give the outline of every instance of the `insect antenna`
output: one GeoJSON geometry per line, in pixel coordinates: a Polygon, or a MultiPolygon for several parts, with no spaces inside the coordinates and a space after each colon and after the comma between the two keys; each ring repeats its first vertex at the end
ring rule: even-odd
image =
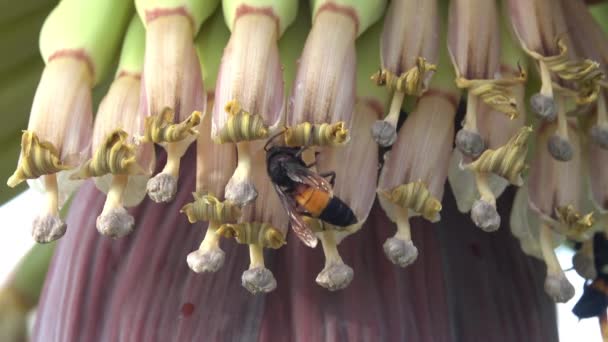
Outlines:
{"type": "Polygon", "coordinates": [[[269,138],[264,146],[264,151],[267,152],[268,152],[268,145],[278,137],[282,135],[286,132],[287,128],[285,126],[282,131],[276,134],[269,138]]]}

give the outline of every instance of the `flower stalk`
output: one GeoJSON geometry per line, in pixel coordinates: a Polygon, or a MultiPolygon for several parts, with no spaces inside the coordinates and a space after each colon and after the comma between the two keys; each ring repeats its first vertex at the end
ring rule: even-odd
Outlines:
{"type": "Polygon", "coordinates": [[[235,223],[241,215],[241,209],[233,203],[224,199],[224,189],[231,173],[236,167],[236,147],[232,144],[214,144],[211,138],[211,116],[208,112],[204,117],[200,127],[200,133],[197,140],[196,192],[193,193],[194,201],[182,207],[181,212],[186,214],[190,223],[201,221],[209,222],[207,226],[205,236],[198,249],[188,254],[187,261],[190,268],[196,273],[207,272],[215,272],[221,268],[225,259],[225,253],[220,247],[220,235],[217,230],[224,223],[235,223]]]}
{"type": "MultiPolygon", "coordinates": [[[[533,95],[530,99],[531,108],[544,119],[551,121],[557,117],[560,128],[555,136],[550,139],[548,147],[552,156],[556,159],[562,161],[572,160],[572,144],[567,135],[566,107],[572,99],[576,106],[586,105],[596,101],[604,75],[598,63],[590,59],[577,58],[572,48],[581,43],[576,42],[577,38],[571,39],[570,32],[566,33],[567,21],[572,21],[587,9],[571,11],[573,6],[583,6],[573,1],[568,3],[543,0],[528,1],[510,0],[508,4],[511,16],[511,24],[523,50],[536,61],[541,78],[541,85],[540,92],[533,95]]],[[[590,37],[585,36],[582,40],[586,40],[590,37]]]]}
{"type": "MultiPolygon", "coordinates": [[[[302,52],[287,111],[287,122],[288,130],[286,136],[288,145],[339,146],[345,144],[350,140],[349,131],[352,127],[353,115],[356,97],[356,64],[355,39],[362,34],[381,17],[386,1],[362,2],[345,0],[335,1],[318,0],[313,2],[312,11],[313,22],[302,52]],[[331,137],[328,139],[316,139],[322,136],[331,137]],[[317,133],[312,135],[313,139],[308,139],[312,132],[317,133]]],[[[307,158],[311,159],[315,149],[313,148],[307,158]]]]}
{"type": "Polygon", "coordinates": [[[253,151],[250,142],[268,137],[269,133],[278,130],[284,105],[283,82],[278,47],[278,40],[295,18],[297,11],[297,2],[292,0],[279,2],[273,1],[254,1],[237,0],[223,2],[223,13],[231,33],[230,39],[224,51],[216,86],[216,99],[213,110],[212,133],[214,140],[219,143],[237,143],[238,157],[237,168],[226,187],[226,199],[242,206],[253,202],[259,194],[251,179],[253,151]]]}
{"type": "Polygon", "coordinates": [[[93,131],[92,158],[86,161],[77,172],[71,175],[71,179],[81,179],[94,178],[98,188],[107,195],[103,209],[97,220],[97,229],[101,234],[114,238],[120,238],[132,232],[135,220],[124,208],[138,205],[145,197],[144,187],[154,167],[154,156],[151,144],[137,142],[136,138],[144,133],[144,118],[140,111],[140,90],[144,56],[145,30],[138,16],[134,16],[128,28],[123,46],[116,76],[108,92],[100,104],[93,131]]]}
{"type": "Polygon", "coordinates": [[[427,1],[412,0],[408,1],[393,1],[388,8],[381,40],[381,53],[382,65],[379,71],[371,76],[371,80],[379,86],[385,86],[392,94],[389,111],[385,118],[376,122],[372,128],[372,134],[379,145],[386,147],[391,146],[397,138],[397,126],[402,106],[406,96],[420,97],[427,90],[431,77],[436,70],[439,42],[439,18],[437,0],[427,1]]]}
{"type": "Polygon", "coordinates": [[[66,226],[58,215],[58,211],[69,195],[79,183],[68,181],[68,171],[76,167],[87,157],[91,139],[92,119],[91,89],[105,76],[111,63],[112,58],[117,50],[120,37],[126,25],[131,7],[129,3],[121,1],[87,2],[64,0],[59,3],[47,18],[40,34],[40,49],[46,65],[38,86],[32,107],[27,131],[23,133],[21,157],[15,172],[7,182],[9,186],[14,187],[26,179],[39,183],[46,195],[46,202],[44,211],[35,218],[32,227],[32,234],[38,243],[47,243],[57,239],[65,234],[66,226]],[[101,18],[112,17],[117,24],[108,29],[103,20],[82,20],[82,16],[94,16],[101,18]]]}
{"type": "Polygon", "coordinates": [[[206,99],[200,65],[194,45],[193,39],[203,22],[211,15],[218,4],[217,0],[194,1],[190,0],[171,0],[167,1],[137,0],[136,5],[137,11],[146,29],[146,39],[143,76],[142,107],[147,117],[145,123],[144,141],[161,145],[167,151],[167,162],[161,172],[149,180],[147,186],[148,195],[156,202],[169,202],[176,194],[181,158],[192,142],[196,139],[197,129],[206,106],[206,99]]]}
{"type": "Polygon", "coordinates": [[[352,131],[354,139],[343,148],[335,148],[328,146],[322,148],[316,160],[316,168],[319,173],[324,174],[335,172],[336,176],[333,191],[333,196],[337,196],[352,210],[355,215],[357,222],[349,226],[339,227],[314,218],[304,218],[321,242],[325,259],[324,267],[316,278],[317,284],[331,291],[344,289],[350,284],[354,276],[354,270],[344,262],[338,250],[338,245],[348,236],[360,230],[371,210],[375,197],[378,157],[377,147],[369,131],[370,125],[377,120],[382,109],[372,99],[360,100],[356,105],[353,121],[352,131]]]}
{"type": "MultiPolygon", "coordinates": [[[[574,289],[565,276],[556,259],[553,242],[556,240],[555,235],[561,235],[577,241],[583,241],[587,238],[594,221],[591,213],[584,215],[580,214],[582,201],[584,196],[582,185],[583,170],[581,156],[581,149],[578,131],[572,122],[567,127],[574,153],[572,160],[565,162],[555,160],[546,149],[538,148],[531,164],[528,187],[529,197],[528,203],[531,209],[539,218],[539,240],[543,258],[547,266],[547,275],[545,281],[545,290],[549,296],[558,302],[564,302],[570,299],[574,294],[574,289]]],[[[549,140],[559,128],[557,123],[549,125],[545,124],[540,129],[537,139],[537,146],[541,146],[549,140]]]]}

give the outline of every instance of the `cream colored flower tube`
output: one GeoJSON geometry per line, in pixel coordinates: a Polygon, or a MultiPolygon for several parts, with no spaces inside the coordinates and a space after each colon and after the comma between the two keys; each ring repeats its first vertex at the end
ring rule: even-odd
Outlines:
{"type": "Polygon", "coordinates": [[[100,104],[94,125],[92,147],[92,158],[84,163],[78,172],[70,176],[75,179],[94,177],[97,187],[107,194],[106,203],[97,221],[97,229],[103,234],[113,238],[118,238],[126,235],[132,231],[134,223],[132,216],[124,208],[139,205],[145,196],[146,183],[154,168],[154,155],[153,146],[149,143],[139,143],[136,139],[144,133],[144,124],[145,114],[140,111],[140,93],[145,37],[144,29],[139,17],[135,16],[131,21],[122,49],[117,75],[108,92],[100,104]]]}
{"type": "Polygon", "coordinates": [[[400,111],[406,96],[420,97],[427,89],[431,78],[436,69],[435,65],[438,61],[440,19],[437,0],[404,0],[400,1],[392,1],[387,10],[381,42],[381,57],[382,63],[380,71],[372,75],[372,79],[378,86],[386,86],[393,95],[387,116],[382,120],[377,121],[372,128],[372,134],[379,145],[387,147],[393,144],[397,137],[397,125],[400,111]]]}
{"type": "Polygon", "coordinates": [[[91,90],[106,74],[117,49],[121,35],[127,23],[131,6],[128,2],[115,0],[82,2],[77,0],[63,0],[54,9],[44,23],[40,36],[40,50],[46,65],[39,83],[32,106],[28,128],[23,134],[21,156],[16,170],[6,183],[12,187],[27,179],[43,189],[46,197],[45,206],[33,222],[32,233],[37,242],[44,243],[59,239],[65,232],[66,226],[59,217],[58,211],[77,184],[70,182],[68,170],[73,169],[88,157],[92,132],[92,113],[91,90]],[[105,24],[111,19],[114,24],[109,27],[105,24]]]}
{"type": "Polygon", "coordinates": [[[433,223],[439,220],[444,186],[447,176],[454,132],[454,117],[457,105],[457,91],[453,88],[437,88],[432,85],[429,91],[419,99],[415,110],[409,115],[399,132],[393,149],[385,155],[385,161],[378,185],[378,198],[386,214],[397,226],[397,233],[383,244],[385,253],[394,264],[404,267],[414,262],[419,252],[412,242],[409,223],[410,217],[419,215],[433,223]]]}
{"type": "Polygon", "coordinates": [[[223,3],[224,17],[232,33],[223,55],[216,86],[216,99],[213,110],[212,137],[216,143],[237,143],[238,157],[238,166],[226,188],[226,198],[240,205],[245,205],[255,200],[258,194],[251,180],[252,163],[258,162],[253,160],[250,141],[268,138],[270,132],[278,129],[281,122],[281,116],[284,104],[283,81],[277,41],[296,16],[297,3],[292,0],[287,1],[227,1],[223,3]]]}
{"type": "Polygon", "coordinates": [[[143,110],[147,116],[143,141],[159,144],[164,147],[167,153],[167,161],[162,171],[148,181],[147,192],[154,202],[169,202],[176,193],[181,158],[189,146],[196,139],[197,127],[206,108],[206,95],[204,89],[199,60],[194,45],[193,40],[202,23],[215,10],[218,0],[136,0],[136,7],[139,15],[146,28],[146,48],[142,84],[143,110]]]}
{"type": "Polygon", "coordinates": [[[190,222],[208,221],[205,237],[198,249],[190,253],[187,257],[187,263],[194,272],[214,272],[220,269],[224,262],[225,256],[219,245],[220,235],[216,232],[223,223],[235,223],[241,214],[240,208],[234,204],[224,199],[224,188],[236,166],[236,147],[232,144],[214,144],[211,138],[211,115],[205,115],[200,126],[200,133],[197,139],[197,149],[196,188],[193,202],[186,205],[180,210],[187,215],[190,222]]]}
{"type": "Polygon", "coordinates": [[[558,129],[557,124],[545,124],[540,129],[537,141],[537,148],[531,163],[528,183],[529,207],[540,217],[540,244],[543,258],[547,265],[547,275],[545,283],[545,290],[555,301],[562,302],[569,300],[574,294],[574,289],[565,276],[555,256],[552,240],[555,233],[567,236],[572,239],[583,239],[589,229],[593,224],[593,217],[591,213],[585,215],[581,214],[584,194],[583,183],[583,171],[581,155],[581,144],[579,138],[579,132],[574,123],[570,123],[567,128],[570,136],[574,153],[572,160],[566,162],[556,161],[546,149],[542,148],[543,143],[549,140],[551,135],[558,129]]]}
{"type": "Polygon", "coordinates": [[[309,219],[310,226],[314,230],[321,241],[325,258],[325,266],[315,279],[318,284],[332,291],[343,289],[349,285],[354,275],[353,269],[344,263],[338,251],[337,245],[346,237],[356,232],[361,228],[368,216],[374,202],[378,163],[378,152],[377,147],[369,131],[370,125],[377,120],[382,109],[377,103],[368,99],[359,101],[356,105],[352,130],[352,138],[348,145],[342,148],[324,147],[317,158],[316,169],[322,175],[328,175],[332,173],[335,175],[335,184],[333,188],[333,195],[341,199],[353,212],[357,220],[355,224],[345,227],[339,227],[329,224],[317,219],[309,219]]]}

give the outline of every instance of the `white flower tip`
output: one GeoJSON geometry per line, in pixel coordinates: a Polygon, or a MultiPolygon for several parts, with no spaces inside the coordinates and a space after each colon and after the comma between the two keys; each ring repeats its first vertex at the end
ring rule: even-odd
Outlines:
{"type": "Polygon", "coordinates": [[[561,273],[556,275],[552,274],[548,274],[545,280],[544,287],[545,292],[557,303],[564,303],[570,300],[574,296],[575,292],[574,288],[567,279],[564,274],[560,272],[561,273]]]}
{"type": "Polygon", "coordinates": [[[410,265],[417,259],[418,255],[418,250],[411,240],[406,240],[394,237],[392,237],[387,239],[383,245],[384,252],[386,256],[392,263],[401,267],[406,267],[410,265]]]}
{"type": "Polygon", "coordinates": [[[577,252],[579,253],[575,253],[572,259],[573,268],[580,276],[586,279],[596,279],[597,275],[594,264],[594,260],[583,253],[577,252]]]}
{"type": "Polygon", "coordinates": [[[346,264],[339,262],[341,263],[332,263],[328,265],[317,275],[316,280],[317,284],[331,291],[341,290],[347,287],[351,282],[354,276],[354,272],[352,268],[346,264]]]}
{"type": "Polygon", "coordinates": [[[594,125],[591,129],[590,135],[594,143],[598,145],[603,149],[608,149],[608,126],[604,125],[594,125]]]}
{"type": "Polygon", "coordinates": [[[169,202],[173,199],[177,190],[177,179],[173,176],[169,174],[165,173],[161,173],[150,179],[147,183],[147,191],[150,198],[156,203],[169,202]]]}
{"type": "Polygon", "coordinates": [[[243,272],[241,279],[243,287],[247,289],[251,294],[267,293],[272,291],[276,288],[277,284],[276,280],[273,275],[271,271],[264,267],[254,267],[243,272]]]}
{"type": "Polygon", "coordinates": [[[485,201],[481,200],[477,200],[473,205],[471,211],[471,218],[477,227],[481,229],[486,232],[493,232],[499,229],[501,221],[501,219],[497,211],[495,206],[485,201]]]}
{"type": "Polygon", "coordinates": [[[257,197],[258,193],[253,183],[248,180],[243,180],[236,177],[232,177],[226,186],[225,191],[225,196],[226,200],[236,204],[242,207],[254,201],[257,197]]]}
{"type": "Polygon", "coordinates": [[[374,139],[380,146],[385,147],[389,147],[393,145],[397,138],[397,134],[396,127],[391,123],[383,120],[379,120],[374,123],[371,130],[374,139]]]}
{"type": "Polygon", "coordinates": [[[552,121],[556,119],[557,115],[557,105],[555,101],[552,97],[539,93],[537,93],[530,97],[530,105],[533,111],[539,115],[543,119],[548,121],[552,121]]]}
{"type": "Polygon", "coordinates": [[[97,230],[103,235],[115,239],[123,237],[129,234],[133,231],[134,223],[134,218],[122,207],[117,207],[108,210],[97,217],[96,224],[97,230]]]}
{"type": "Polygon", "coordinates": [[[456,147],[465,155],[469,156],[473,158],[479,157],[485,149],[485,144],[480,134],[463,128],[456,133],[455,143],[456,147]]]}
{"type": "Polygon", "coordinates": [[[197,273],[211,272],[215,272],[219,270],[223,265],[225,260],[225,252],[219,248],[213,248],[209,249],[199,249],[188,254],[187,259],[187,263],[191,270],[197,273]]]}
{"type": "Polygon", "coordinates": [[[48,243],[56,240],[62,237],[65,233],[67,228],[66,224],[62,221],[60,217],[50,214],[43,214],[35,218],[32,224],[32,235],[34,239],[37,243],[48,243]]]}
{"type": "Polygon", "coordinates": [[[568,161],[572,160],[573,156],[573,147],[569,140],[557,134],[553,134],[549,139],[547,143],[547,147],[549,152],[555,160],[560,161],[568,161]]]}

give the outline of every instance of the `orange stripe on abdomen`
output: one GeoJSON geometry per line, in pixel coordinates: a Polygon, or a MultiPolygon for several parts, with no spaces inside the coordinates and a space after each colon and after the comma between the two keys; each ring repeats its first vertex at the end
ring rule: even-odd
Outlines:
{"type": "Polygon", "coordinates": [[[330,198],[328,193],[311,187],[306,188],[296,194],[294,198],[298,204],[309,212],[312,216],[317,217],[321,214],[326,207],[329,202],[330,198]]]}

